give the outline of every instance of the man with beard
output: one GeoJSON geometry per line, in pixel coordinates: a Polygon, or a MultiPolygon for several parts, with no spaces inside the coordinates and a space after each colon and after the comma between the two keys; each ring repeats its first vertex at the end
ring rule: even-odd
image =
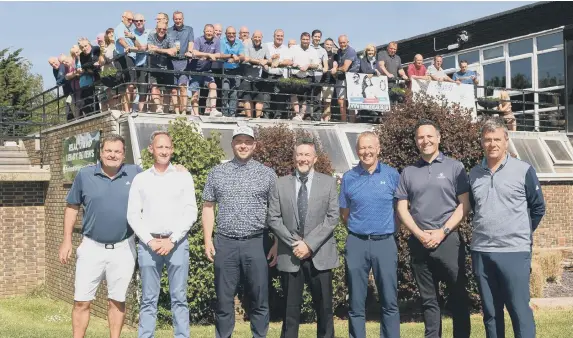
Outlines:
{"type": "Polygon", "coordinates": [[[203,202],[202,219],[206,257],[209,261],[214,262],[216,302],[215,319],[216,338],[231,338],[235,323],[235,305],[234,300],[241,275],[245,278],[245,289],[249,294],[251,302],[249,317],[251,325],[252,337],[257,338],[266,337],[269,324],[268,283],[268,267],[276,264],[277,241],[266,256],[263,239],[268,232],[266,220],[270,192],[276,181],[277,176],[273,170],[252,158],[256,145],[253,129],[247,126],[238,126],[233,133],[232,145],[234,160],[218,165],[209,172],[203,193],[203,202]],[[218,203],[217,224],[217,232],[212,239],[215,217],[215,207],[218,203]]]}
{"type": "Polygon", "coordinates": [[[415,129],[415,140],[421,158],[414,164],[405,168],[400,176],[400,183],[396,192],[398,216],[412,234],[408,241],[412,270],[421,296],[426,338],[437,338],[442,336],[442,324],[438,298],[439,282],[443,281],[447,284],[450,295],[449,299],[452,305],[453,333],[456,338],[470,338],[470,319],[468,294],[466,290],[465,261],[465,246],[457,228],[470,211],[468,178],[462,163],[446,156],[439,150],[441,137],[439,128],[432,120],[420,120],[415,129]]]}
{"type": "Polygon", "coordinates": [[[394,194],[399,180],[398,170],[379,162],[380,144],[377,135],[369,131],[360,134],[355,148],[361,163],[343,175],[339,200],[341,218],[348,228],[348,234],[345,250],[345,256],[349,294],[349,338],[366,338],[365,322],[365,310],[369,272],[372,270],[380,299],[380,309],[381,337],[396,338],[400,337],[400,321],[397,294],[397,272],[398,254],[396,241],[394,236],[396,229],[394,194]]]}
{"type": "Polygon", "coordinates": [[[187,303],[187,282],[189,271],[189,246],[187,235],[198,216],[193,178],[189,172],[179,172],[171,162],[174,149],[170,134],[165,131],[156,131],[151,136],[150,152],[154,160],[153,166],[137,176],[132,183],[128,203],[127,218],[133,230],[139,239],[138,252],[138,260],[141,277],[142,292],[139,325],[139,338],[149,338],[154,337],[161,278],[164,264],[167,268],[174,333],[176,337],[189,338],[189,309],[187,303]]]}
{"type": "Polygon", "coordinates": [[[273,232],[279,239],[277,268],[281,273],[282,287],[286,304],[281,336],[287,338],[298,338],[303,291],[305,282],[308,284],[317,316],[317,337],[334,338],[332,298],[332,270],[339,265],[336,243],[333,233],[339,219],[337,183],[334,177],[315,172],[314,166],[317,160],[316,146],[313,139],[303,139],[297,142],[294,151],[295,173],[279,178],[271,191],[268,215],[269,225],[273,232]]]}

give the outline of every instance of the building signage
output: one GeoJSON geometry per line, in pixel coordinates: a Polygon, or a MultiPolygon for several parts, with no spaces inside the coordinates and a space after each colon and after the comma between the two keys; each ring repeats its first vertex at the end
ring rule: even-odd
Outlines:
{"type": "Polygon", "coordinates": [[[377,111],[385,112],[390,110],[390,101],[388,93],[388,80],[386,76],[368,76],[367,74],[357,73],[346,73],[346,86],[349,104],[349,109],[353,109],[377,111]]]}
{"type": "Polygon", "coordinates": [[[63,149],[61,162],[62,164],[62,172],[65,182],[72,182],[80,169],[89,165],[96,164],[99,157],[100,131],[78,134],[74,136],[63,139],[63,149]]]}
{"type": "Polygon", "coordinates": [[[461,84],[439,81],[432,81],[417,79],[412,79],[412,84],[411,89],[413,93],[423,92],[434,97],[440,103],[444,100],[457,103],[463,108],[468,108],[471,112],[472,119],[476,120],[477,118],[475,99],[474,85],[468,84],[461,84]]]}

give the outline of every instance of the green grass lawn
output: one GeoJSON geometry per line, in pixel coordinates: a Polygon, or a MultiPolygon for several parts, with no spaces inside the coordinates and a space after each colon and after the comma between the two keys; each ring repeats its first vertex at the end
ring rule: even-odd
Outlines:
{"type": "MultiPolygon", "coordinates": [[[[0,300],[0,338],[62,338],[71,336],[71,306],[66,303],[43,297],[17,297],[0,300]]],[[[535,314],[537,325],[537,337],[544,338],[568,338],[573,337],[573,308],[564,310],[537,310],[535,314]]],[[[87,337],[96,337],[107,338],[108,334],[106,321],[92,317],[88,330],[87,337]]],[[[423,323],[402,323],[401,328],[401,337],[423,337],[423,323]]],[[[214,326],[192,326],[191,331],[191,337],[214,337],[214,326]]],[[[480,338],[485,337],[481,316],[475,314],[472,318],[472,337],[480,338]]],[[[336,320],[335,325],[336,337],[348,337],[348,321],[336,320]]],[[[234,337],[250,337],[249,327],[248,323],[237,323],[234,337]]],[[[301,325],[300,337],[316,337],[315,330],[315,325],[311,324],[301,325]]],[[[368,337],[379,337],[379,323],[369,321],[367,325],[368,337]]],[[[280,323],[271,323],[268,337],[280,337],[280,323]]],[[[445,319],[444,324],[444,337],[452,337],[452,324],[450,319],[445,319]]],[[[173,337],[171,329],[163,329],[158,331],[156,338],[162,338],[173,337]]],[[[125,327],[122,337],[137,337],[136,330],[125,327]]],[[[506,319],[507,337],[513,337],[510,327],[511,323],[506,319]]]]}

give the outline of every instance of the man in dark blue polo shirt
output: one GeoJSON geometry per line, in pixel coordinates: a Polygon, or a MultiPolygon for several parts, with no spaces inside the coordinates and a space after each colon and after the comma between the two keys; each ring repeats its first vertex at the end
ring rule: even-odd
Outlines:
{"type": "Polygon", "coordinates": [[[400,322],[397,298],[397,247],[394,235],[396,229],[394,207],[394,194],[400,177],[397,170],[379,162],[380,144],[377,135],[371,132],[362,132],[358,138],[356,148],[360,161],[358,165],[343,175],[339,203],[343,221],[347,224],[349,233],[346,243],[345,255],[349,293],[349,336],[353,338],[366,338],[365,323],[365,308],[368,286],[369,271],[372,269],[380,297],[381,309],[381,325],[383,336],[387,338],[395,338],[400,336],[400,322]]]}
{"type": "Polygon", "coordinates": [[[420,159],[414,164],[405,168],[400,176],[400,183],[396,192],[398,217],[413,235],[408,240],[412,270],[420,292],[424,317],[426,338],[437,338],[442,336],[441,314],[438,299],[439,281],[446,282],[451,293],[450,300],[452,307],[454,338],[470,338],[470,319],[465,272],[465,247],[459,234],[456,230],[461,221],[466,217],[470,209],[469,198],[469,182],[463,164],[442,154],[439,149],[440,139],[440,130],[434,122],[429,120],[420,120],[415,128],[415,141],[420,153],[420,159]]]}
{"type": "Polygon", "coordinates": [[[127,291],[135,267],[136,253],[133,232],[127,221],[127,209],[129,192],[132,180],[142,170],[137,166],[123,163],[125,156],[125,141],[121,136],[112,134],[104,137],[101,142],[100,157],[98,164],[83,168],[79,171],[67,196],[67,204],[64,214],[64,237],[59,250],[59,259],[64,264],[69,261],[72,253],[72,235],[80,205],[83,205],[82,231],[83,239],[76,252],[77,258],[76,264],[74,305],[72,315],[73,337],[84,337],[89,322],[91,301],[95,298],[96,291],[102,279],[106,276],[109,302],[108,318],[111,338],[119,338],[125,317],[125,300],[127,291]]]}

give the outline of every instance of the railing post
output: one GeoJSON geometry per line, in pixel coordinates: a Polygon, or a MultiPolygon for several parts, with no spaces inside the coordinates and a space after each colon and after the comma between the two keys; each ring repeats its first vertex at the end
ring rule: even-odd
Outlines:
{"type": "Polygon", "coordinates": [[[539,132],[540,125],[539,110],[539,95],[536,91],[534,94],[534,131],[539,132]],[[535,98],[536,96],[537,98],[536,100],[535,98]]]}

